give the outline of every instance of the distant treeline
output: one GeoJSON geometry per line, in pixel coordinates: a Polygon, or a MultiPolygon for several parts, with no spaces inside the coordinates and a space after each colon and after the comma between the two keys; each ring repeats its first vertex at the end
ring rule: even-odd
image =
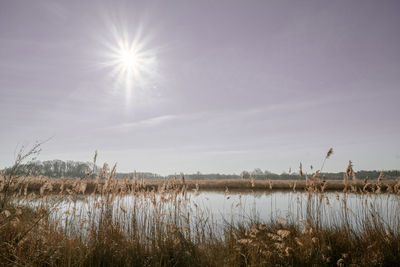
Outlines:
{"type": "MultiPolygon", "coordinates": [[[[49,160],[47,161],[32,161],[26,164],[21,165],[18,169],[15,174],[20,175],[39,175],[58,178],[64,177],[81,178],[89,176],[89,177],[93,177],[93,174],[99,172],[104,167],[96,166],[91,162],[87,162],[54,160],[49,160]]],[[[147,178],[161,178],[160,175],[148,172],[137,172],[136,174],[140,179],[143,175],[147,178]]],[[[118,178],[125,178],[123,177],[133,178],[134,173],[118,173],[117,171],[116,176],[118,178]]],[[[7,175],[12,171],[12,167],[10,167],[5,169],[7,175]]],[[[110,171],[110,167],[106,166],[107,171],[110,171]]]]}
{"type": "MultiPolygon", "coordinates": [[[[17,174],[22,175],[41,175],[49,177],[54,177],[58,178],[63,177],[81,178],[84,177],[93,177],[95,173],[100,171],[103,167],[96,166],[90,162],[69,161],[55,160],[50,160],[48,161],[33,161],[23,165],[18,168],[17,174]]],[[[185,178],[194,180],[199,179],[205,180],[210,179],[248,179],[252,176],[257,180],[291,180],[302,179],[298,173],[287,173],[277,174],[257,168],[252,171],[244,171],[240,174],[221,174],[217,173],[211,174],[203,174],[199,172],[192,174],[184,174],[185,178]]],[[[362,170],[356,172],[357,178],[364,179],[367,177],[371,179],[375,179],[379,177],[381,171],[366,171],[362,170]]],[[[147,172],[135,172],[139,179],[144,175],[147,179],[159,179],[163,178],[172,179],[175,175],[162,176],[158,174],[147,172]]],[[[342,180],[345,172],[340,172],[338,173],[323,173],[326,179],[335,180],[342,180]]],[[[399,177],[399,170],[391,170],[389,171],[384,171],[384,179],[391,179],[399,177]]],[[[134,178],[134,172],[126,173],[122,173],[116,172],[116,178],[134,178]]],[[[11,172],[12,167],[4,169],[7,175],[11,172]]],[[[176,178],[180,179],[179,174],[176,178]]],[[[109,170],[109,167],[105,167],[109,170]]]]}
{"type": "MultiPolygon", "coordinates": [[[[193,174],[185,174],[185,179],[201,180],[214,179],[248,179],[252,176],[257,180],[299,180],[304,178],[300,177],[298,173],[287,173],[277,174],[267,171],[261,172],[257,172],[258,168],[253,171],[244,171],[242,175],[234,174],[218,174],[220,173],[212,174],[203,174],[199,173],[193,174]]],[[[381,171],[375,171],[377,170],[370,171],[366,171],[362,170],[356,172],[357,178],[364,179],[367,177],[370,179],[375,179],[379,177],[381,171]]],[[[325,176],[326,179],[333,180],[342,180],[344,176],[344,172],[332,173],[325,173],[325,172],[320,175],[320,177],[325,176]]],[[[383,171],[384,179],[393,179],[399,177],[399,170],[391,170],[389,171],[383,171]]],[[[169,175],[168,178],[174,177],[173,175],[169,175]]],[[[312,174],[309,174],[309,178],[311,178],[312,174]]]]}

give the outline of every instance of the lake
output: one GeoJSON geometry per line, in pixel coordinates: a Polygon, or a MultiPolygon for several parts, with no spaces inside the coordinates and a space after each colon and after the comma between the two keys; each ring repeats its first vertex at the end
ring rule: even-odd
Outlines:
{"type": "MultiPolygon", "coordinates": [[[[367,221],[379,220],[392,229],[398,230],[400,222],[400,196],[393,194],[368,194],[336,193],[332,192],[310,194],[302,192],[289,192],[270,191],[266,192],[201,192],[197,193],[189,192],[185,194],[157,193],[138,193],[134,195],[127,195],[110,197],[92,196],[82,196],[75,199],[48,197],[46,202],[49,207],[54,207],[50,216],[64,228],[68,225],[69,230],[78,231],[84,229],[89,224],[97,224],[102,217],[107,216],[127,228],[132,227],[132,222],[139,226],[157,222],[171,223],[179,225],[187,224],[189,226],[200,222],[206,224],[212,225],[214,231],[218,231],[228,224],[232,224],[252,222],[270,222],[276,220],[283,223],[287,222],[300,224],[311,215],[322,227],[340,227],[347,226],[356,231],[361,230],[367,221]]],[[[40,200],[28,203],[32,206],[43,205],[40,200]]]]}

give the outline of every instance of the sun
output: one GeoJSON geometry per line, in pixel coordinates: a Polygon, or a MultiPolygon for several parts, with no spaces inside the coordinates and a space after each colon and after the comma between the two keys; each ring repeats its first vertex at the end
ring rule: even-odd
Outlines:
{"type": "Polygon", "coordinates": [[[122,67],[126,69],[126,70],[130,70],[132,71],[138,67],[138,56],[136,52],[132,49],[129,49],[121,48],[118,55],[118,58],[122,67]]]}
{"type": "Polygon", "coordinates": [[[124,73],[126,77],[127,76],[140,75],[139,71],[140,73],[145,68],[148,63],[149,58],[146,57],[144,52],[140,50],[140,46],[134,43],[129,44],[121,41],[118,45],[118,48],[113,51],[115,51],[113,56],[115,61],[115,66],[113,67],[119,68],[119,71],[124,73]]]}
{"type": "Polygon", "coordinates": [[[146,42],[138,38],[129,39],[125,35],[121,35],[125,38],[120,37],[112,42],[107,43],[107,47],[106,58],[103,64],[103,66],[110,69],[110,76],[116,81],[116,88],[124,89],[128,98],[133,91],[133,93],[145,90],[153,82],[156,75],[156,69],[157,63],[155,51],[147,47],[146,42]]]}

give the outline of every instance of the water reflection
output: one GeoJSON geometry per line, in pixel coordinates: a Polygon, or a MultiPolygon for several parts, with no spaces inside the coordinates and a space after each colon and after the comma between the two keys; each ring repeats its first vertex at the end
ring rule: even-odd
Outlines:
{"type": "MultiPolygon", "coordinates": [[[[119,223],[126,228],[132,227],[132,220],[137,224],[149,224],[149,218],[158,217],[158,221],[169,223],[194,225],[200,221],[211,224],[220,229],[227,224],[232,224],[255,221],[270,222],[282,217],[290,222],[299,224],[310,216],[318,219],[320,224],[325,227],[341,227],[345,225],[357,231],[361,230],[366,220],[373,218],[383,221],[385,225],[389,226],[393,229],[399,229],[400,219],[400,196],[393,194],[353,194],[333,193],[315,194],[288,192],[274,192],[263,192],[245,193],[231,192],[227,193],[219,192],[207,192],[179,194],[175,195],[169,194],[152,194],[142,193],[134,195],[117,196],[111,201],[99,196],[88,196],[73,200],[66,198],[60,200],[51,215],[54,220],[61,222],[61,226],[78,231],[84,231],[85,227],[97,224],[101,218],[106,216],[119,223]]],[[[34,206],[39,203],[29,203],[34,206]]]]}

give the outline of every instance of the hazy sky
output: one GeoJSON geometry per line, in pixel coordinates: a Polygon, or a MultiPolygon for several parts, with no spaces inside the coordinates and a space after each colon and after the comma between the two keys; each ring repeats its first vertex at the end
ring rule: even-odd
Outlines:
{"type": "Polygon", "coordinates": [[[327,171],[343,171],[350,159],[354,161],[355,169],[400,169],[400,1],[327,1],[243,1],[112,1],[0,0],[0,168],[11,164],[16,146],[54,137],[44,145],[39,159],[91,160],[95,150],[99,151],[99,162],[118,163],[118,171],[141,170],[164,174],[176,172],[209,172],[238,173],[244,169],[251,170],[257,167],[279,173],[290,168],[297,170],[299,163],[319,167],[328,149],[333,146],[334,154],[325,165],[327,171]],[[135,42],[148,62],[140,68],[133,82],[127,85],[118,74],[118,65],[108,66],[119,41],[135,42]]]}

